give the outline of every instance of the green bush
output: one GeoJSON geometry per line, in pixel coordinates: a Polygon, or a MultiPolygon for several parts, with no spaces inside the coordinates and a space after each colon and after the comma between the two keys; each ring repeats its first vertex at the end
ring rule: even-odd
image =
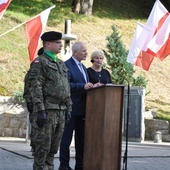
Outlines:
{"type": "Polygon", "coordinates": [[[128,53],[123,44],[121,40],[121,36],[120,36],[118,31],[116,27],[114,26],[112,26],[113,33],[105,39],[108,41],[107,46],[106,44],[107,50],[103,50],[105,56],[107,60],[107,65],[108,63],[111,72],[112,82],[115,84],[123,84],[127,85],[128,84],[134,86],[138,86],[145,87],[145,89],[147,85],[147,81],[144,76],[139,76],[136,78],[134,78],[134,74],[135,72],[134,68],[132,64],[127,62],[127,57],[128,53]]]}
{"type": "Polygon", "coordinates": [[[23,97],[23,91],[16,91],[14,94],[15,97],[18,102],[18,103],[23,104],[25,103],[25,99],[23,97]]]}
{"type": "Polygon", "coordinates": [[[141,75],[136,78],[133,78],[132,85],[133,86],[140,86],[146,88],[148,80],[144,79],[146,78],[141,75]]]}

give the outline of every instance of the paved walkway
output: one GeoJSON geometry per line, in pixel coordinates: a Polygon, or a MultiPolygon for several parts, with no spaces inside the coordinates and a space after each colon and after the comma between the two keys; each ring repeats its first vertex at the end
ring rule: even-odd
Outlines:
{"type": "MultiPolygon", "coordinates": [[[[146,142],[146,141],[142,143],[134,142],[128,142],[128,150],[127,169],[130,170],[169,170],[170,168],[170,143],[160,143],[146,142]]],[[[33,157],[30,151],[30,149],[29,142],[26,142],[25,139],[11,138],[0,138],[0,170],[30,170],[32,169],[33,157]]],[[[71,156],[70,165],[73,169],[74,165],[74,160],[75,152],[73,144],[70,149],[71,149],[71,156]]],[[[121,170],[123,169],[123,159],[125,151],[125,142],[122,142],[122,158],[121,163],[122,165],[121,170]]],[[[55,170],[57,170],[59,165],[58,153],[55,156],[55,170]]]]}

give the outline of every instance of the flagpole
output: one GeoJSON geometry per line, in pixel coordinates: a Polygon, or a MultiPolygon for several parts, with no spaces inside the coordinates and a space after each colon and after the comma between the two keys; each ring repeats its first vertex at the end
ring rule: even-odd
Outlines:
{"type": "Polygon", "coordinates": [[[56,5],[54,5],[52,6],[45,10],[51,9],[50,10],[56,7],[56,5]]]}
{"type": "Polygon", "coordinates": [[[38,14],[27,21],[25,22],[29,22],[29,21],[34,19],[35,18],[39,15],[41,15],[41,13],[46,12],[44,11],[50,10],[56,7],[55,5],[54,5],[50,7],[38,14]]]}
{"type": "Polygon", "coordinates": [[[4,33],[0,35],[0,37],[1,37],[12,31],[26,23],[27,21],[24,22],[16,26],[4,33]]]}
{"type": "Polygon", "coordinates": [[[1,13],[0,20],[2,18],[6,10],[5,10],[1,13]]]}
{"type": "MultiPolygon", "coordinates": [[[[21,26],[27,22],[30,20],[28,20],[16,26],[4,33],[0,35],[0,37],[1,37],[12,31],[21,26]]],[[[50,8],[50,10],[56,7],[55,6],[56,5],[54,5],[49,8],[45,10],[49,10],[50,8]]],[[[36,14],[35,18],[37,16],[36,14]]],[[[33,18],[29,19],[32,20],[32,19],[33,18]]],[[[42,13],[38,14],[39,15],[42,13]]],[[[44,12],[44,11],[43,10],[43,12],[44,12]]]]}
{"type": "Polygon", "coordinates": [[[129,128],[129,121],[130,107],[130,85],[128,80],[127,98],[127,109],[126,124],[126,142],[125,151],[123,159],[123,169],[121,170],[127,170],[127,165],[128,151],[128,140],[129,132],[128,134],[129,128]]]}

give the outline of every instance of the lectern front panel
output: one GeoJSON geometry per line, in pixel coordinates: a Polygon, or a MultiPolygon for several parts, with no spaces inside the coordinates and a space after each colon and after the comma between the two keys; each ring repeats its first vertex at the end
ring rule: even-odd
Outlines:
{"type": "Polygon", "coordinates": [[[121,165],[121,148],[122,126],[123,104],[124,86],[102,86],[104,87],[97,88],[89,91],[87,95],[86,115],[85,136],[84,160],[84,170],[119,170],[121,165]]]}

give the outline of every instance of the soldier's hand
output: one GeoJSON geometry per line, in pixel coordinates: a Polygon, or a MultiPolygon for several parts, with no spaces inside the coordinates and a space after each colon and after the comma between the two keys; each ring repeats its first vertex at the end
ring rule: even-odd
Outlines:
{"type": "Polygon", "coordinates": [[[33,103],[31,102],[27,102],[27,109],[29,113],[33,113],[33,103]]]}
{"type": "Polygon", "coordinates": [[[39,128],[43,128],[46,121],[46,112],[42,110],[43,111],[38,111],[37,117],[37,121],[36,122],[39,128]]]}

